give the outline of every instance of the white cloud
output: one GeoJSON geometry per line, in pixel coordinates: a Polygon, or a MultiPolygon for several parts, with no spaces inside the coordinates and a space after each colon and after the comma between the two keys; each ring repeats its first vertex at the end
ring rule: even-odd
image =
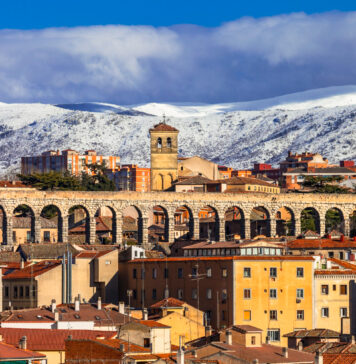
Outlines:
{"type": "Polygon", "coordinates": [[[186,25],[156,28],[145,26],[101,26],[70,28],[53,28],[41,30],[0,30],[0,102],[24,102],[29,101],[56,102],[104,101],[125,104],[153,101],[190,101],[213,102],[254,99],[312,88],[356,83],[356,71],[354,65],[356,61],[356,12],[346,13],[333,12],[314,15],[299,13],[258,19],[244,18],[223,25],[217,28],[207,28],[186,25]]]}

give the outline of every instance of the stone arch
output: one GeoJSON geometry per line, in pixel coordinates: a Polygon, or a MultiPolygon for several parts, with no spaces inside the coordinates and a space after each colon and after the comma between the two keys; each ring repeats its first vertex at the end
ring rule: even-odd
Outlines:
{"type": "Polygon", "coordinates": [[[219,241],[219,219],[218,210],[214,207],[210,205],[206,205],[199,209],[198,213],[199,221],[199,238],[208,240],[219,241]]]}
{"type": "Polygon", "coordinates": [[[271,232],[270,217],[271,215],[267,208],[263,206],[257,206],[252,209],[250,215],[250,233],[251,238],[261,235],[269,237],[271,232]]]}
{"type": "Polygon", "coordinates": [[[138,206],[134,205],[127,205],[122,207],[122,240],[125,245],[129,245],[142,244],[143,242],[143,215],[142,211],[138,206]]]}
{"type": "Polygon", "coordinates": [[[301,218],[300,216],[301,222],[301,232],[304,233],[309,230],[313,231],[319,234],[321,233],[320,228],[320,215],[318,211],[315,208],[311,207],[305,207],[301,212],[301,218]]]}
{"type": "Polygon", "coordinates": [[[176,208],[174,212],[174,235],[176,239],[191,239],[194,235],[194,222],[193,211],[189,206],[185,205],[181,205],[176,208]]]}
{"type": "Polygon", "coordinates": [[[173,177],[171,173],[166,174],[163,178],[164,178],[164,181],[163,188],[161,189],[165,190],[169,189],[171,187],[173,183],[173,177]]]}
{"type": "Polygon", "coordinates": [[[90,243],[90,211],[87,207],[81,204],[71,206],[68,210],[68,219],[69,241],[78,244],[90,243]]]}
{"type": "Polygon", "coordinates": [[[166,144],[167,148],[172,148],[172,138],[170,137],[168,137],[166,141],[166,144]]]}
{"type": "Polygon", "coordinates": [[[12,217],[13,223],[13,242],[18,244],[32,242],[32,243],[37,242],[36,239],[39,236],[36,234],[35,217],[35,213],[33,207],[27,204],[19,204],[14,208],[12,217]]]}
{"type": "Polygon", "coordinates": [[[276,234],[279,236],[294,236],[295,234],[295,216],[294,212],[291,208],[286,206],[282,206],[277,210],[275,215],[276,223],[276,234]]]}
{"type": "Polygon", "coordinates": [[[225,212],[224,217],[225,215],[225,238],[227,241],[232,240],[235,238],[239,239],[241,238],[245,238],[245,215],[243,211],[240,207],[236,206],[230,206],[225,212]]]}
{"type": "Polygon", "coordinates": [[[162,139],[163,138],[159,137],[157,139],[156,145],[158,149],[162,149],[162,139]]]}
{"type": "Polygon", "coordinates": [[[344,235],[345,231],[345,224],[343,212],[338,208],[334,207],[333,207],[329,209],[328,209],[325,214],[325,229],[327,234],[331,232],[332,230],[336,230],[344,235]]]}
{"type": "Polygon", "coordinates": [[[7,214],[5,209],[0,205],[0,215],[1,233],[1,237],[0,235],[1,243],[2,245],[6,245],[9,244],[8,239],[8,219],[7,214]]]}
{"type": "Polygon", "coordinates": [[[157,190],[159,191],[164,190],[164,176],[161,174],[157,174],[154,179],[153,184],[153,189],[157,191],[157,190]]]}
{"type": "Polygon", "coordinates": [[[99,207],[96,211],[94,215],[95,221],[95,241],[101,244],[111,244],[116,243],[116,232],[117,228],[116,224],[117,220],[116,217],[117,215],[115,210],[112,206],[108,205],[104,205],[99,207]]]}
{"type": "Polygon", "coordinates": [[[169,218],[167,209],[161,205],[155,205],[149,210],[148,219],[148,241],[151,243],[156,243],[160,241],[163,242],[169,242],[169,218]]]}
{"type": "Polygon", "coordinates": [[[50,204],[43,207],[40,214],[41,220],[41,240],[45,243],[50,243],[63,242],[63,218],[62,213],[60,209],[56,204],[50,204]]]}
{"type": "Polygon", "coordinates": [[[350,235],[350,237],[355,237],[356,235],[356,207],[351,213],[349,216],[350,235]]]}

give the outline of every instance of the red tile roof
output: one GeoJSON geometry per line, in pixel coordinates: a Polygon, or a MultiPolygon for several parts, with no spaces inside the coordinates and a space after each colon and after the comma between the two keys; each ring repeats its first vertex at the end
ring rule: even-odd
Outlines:
{"type": "Polygon", "coordinates": [[[323,354],[323,364],[355,364],[356,362],[356,354],[341,353],[339,354],[323,354]]]}
{"type": "MultiPolygon", "coordinates": [[[[109,338],[111,339],[96,339],[97,342],[104,344],[117,349],[120,349],[120,345],[123,344],[124,346],[124,351],[127,352],[133,353],[133,352],[137,353],[144,352],[150,352],[150,349],[137,345],[130,343],[130,344],[126,341],[119,339],[113,338],[109,338]]],[[[114,334],[116,337],[116,332],[114,334]]]]}
{"type": "Polygon", "coordinates": [[[352,275],[356,276],[356,271],[354,270],[349,270],[327,269],[323,269],[319,270],[315,270],[314,273],[316,275],[352,275]]]}
{"type": "Polygon", "coordinates": [[[38,263],[26,266],[25,268],[18,270],[12,272],[3,277],[4,280],[21,279],[28,279],[32,277],[36,277],[47,272],[48,271],[57,267],[61,264],[61,260],[45,260],[47,261],[42,261],[38,263]]]}
{"type": "Polygon", "coordinates": [[[339,249],[350,248],[356,248],[356,241],[350,240],[345,240],[343,241],[331,239],[297,239],[287,244],[289,249],[324,249],[328,248],[332,249],[336,249],[341,248],[339,249]]]}
{"type": "Polygon", "coordinates": [[[148,327],[157,328],[169,328],[169,326],[162,324],[153,320],[140,320],[137,322],[148,327]]]}
{"type": "MultiPolygon", "coordinates": [[[[27,360],[34,359],[42,359],[46,357],[45,355],[40,353],[29,350],[20,349],[12,345],[2,342],[0,342],[0,357],[1,361],[6,359],[10,360],[11,359],[23,359],[27,360]]],[[[14,345],[18,344],[18,342],[15,344],[14,345]]]]}
{"type": "Polygon", "coordinates": [[[349,269],[356,270],[356,264],[348,263],[350,262],[345,261],[335,258],[329,258],[329,260],[345,268],[349,269]]]}
{"type": "Polygon", "coordinates": [[[172,297],[168,297],[170,298],[164,299],[150,306],[150,308],[158,308],[175,307],[181,307],[186,303],[184,302],[172,297]]]}
{"type": "Polygon", "coordinates": [[[162,122],[159,122],[161,123],[155,125],[154,127],[149,130],[151,131],[178,131],[177,129],[169,125],[162,122]]]}
{"type": "Polygon", "coordinates": [[[13,328],[0,328],[0,333],[2,336],[4,341],[12,345],[17,345],[22,337],[26,335],[27,341],[27,346],[30,350],[41,351],[54,351],[65,350],[65,341],[70,334],[73,339],[95,339],[100,336],[106,338],[106,339],[115,337],[117,333],[115,332],[88,330],[69,330],[47,329],[33,329],[23,328],[19,329],[13,328]]]}
{"type": "Polygon", "coordinates": [[[310,256],[302,256],[296,255],[294,256],[239,256],[219,257],[221,256],[213,257],[170,257],[166,258],[144,259],[135,259],[128,262],[131,263],[155,262],[171,262],[198,261],[196,260],[203,261],[214,261],[249,260],[262,260],[260,261],[269,260],[291,260],[289,261],[298,260],[309,260],[313,261],[315,259],[310,256]]]}

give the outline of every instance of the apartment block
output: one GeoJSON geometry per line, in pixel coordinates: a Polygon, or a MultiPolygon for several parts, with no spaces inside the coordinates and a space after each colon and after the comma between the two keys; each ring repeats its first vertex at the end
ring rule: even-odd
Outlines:
{"type": "Polygon", "coordinates": [[[150,183],[151,176],[151,172],[150,168],[145,168],[139,167],[134,164],[127,164],[121,166],[121,168],[113,173],[109,171],[108,177],[113,180],[116,186],[119,191],[130,191],[145,192],[149,192],[151,188],[150,183]]]}
{"type": "Polygon", "coordinates": [[[189,304],[205,312],[206,324],[210,324],[216,328],[228,327],[232,325],[252,325],[259,326],[263,331],[263,335],[277,345],[285,345],[287,341],[283,335],[294,330],[303,328],[310,329],[313,324],[313,257],[282,256],[264,257],[252,257],[232,256],[230,257],[195,257],[156,259],[137,259],[127,263],[126,267],[122,267],[120,281],[127,282],[127,287],[121,287],[121,299],[128,301],[126,294],[128,289],[132,290],[131,305],[137,308],[149,307],[159,299],[173,297],[185,301],[189,304]]]}
{"type": "Polygon", "coordinates": [[[67,171],[74,175],[78,176],[83,172],[88,173],[92,173],[87,166],[89,164],[103,164],[113,172],[120,169],[120,156],[108,156],[98,155],[95,150],[89,150],[82,154],[72,149],[68,149],[61,152],[59,150],[55,151],[52,150],[44,152],[39,156],[23,157],[21,159],[21,173],[27,175],[34,173],[44,173],[52,171],[55,171],[63,173],[67,171]]]}

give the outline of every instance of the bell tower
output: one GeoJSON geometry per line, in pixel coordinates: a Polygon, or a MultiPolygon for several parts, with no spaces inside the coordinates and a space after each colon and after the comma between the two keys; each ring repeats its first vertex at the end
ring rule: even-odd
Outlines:
{"type": "Polygon", "coordinates": [[[178,176],[178,135],[179,131],[175,128],[167,124],[166,124],[164,116],[163,122],[161,122],[150,129],[150,134],[151,168],[151,191],[163,191],[169,189],[172,185],[173,181],[177,180],[178,176]]]}

